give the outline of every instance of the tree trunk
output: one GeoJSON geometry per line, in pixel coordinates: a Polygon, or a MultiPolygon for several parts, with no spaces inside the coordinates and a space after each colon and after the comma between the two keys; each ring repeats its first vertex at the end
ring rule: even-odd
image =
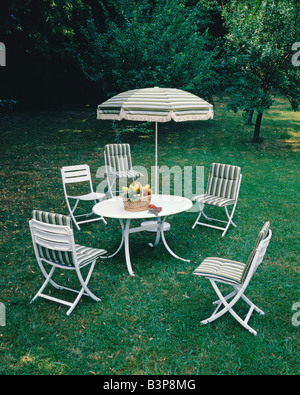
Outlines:
{"type": "Polygon", "coordinates": [[[259,112],[256,119],[255,128],[253,137],[252,142],[257,143],[259,142],[260,138],[259,136],[260,132],[261,123],[263,115],[263,111],[261,112],[259,112]]]}
{"type": "Polygon", "coordinates": [[[252,124],[252,120],[254,112],[253,108],[252,110],[247,111],[246,115],[245,116],[245,123],[246,125],[250,125],[252,124]]]}

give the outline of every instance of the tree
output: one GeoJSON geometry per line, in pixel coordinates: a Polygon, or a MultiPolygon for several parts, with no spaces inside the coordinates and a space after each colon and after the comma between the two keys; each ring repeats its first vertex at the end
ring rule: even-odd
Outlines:
{"type": "Polygon", "coordinates": [[[0,41],[6,44],[7,52],[7,67],[0,67],[1,89],[1,98],[11,98],[18,99],[22,104],[31,105],[47,105],[51,103],[70,103],[74,97],[80,98],[87,89],[83,90],[83,86],[87,87],[87,83],[78,64],[68,49],[70,43],[80,31],[81,27],[89,17],[90,7],[82,0],[1,0],[0,10],[0,41]]]}
{"type": "Polygon", "coordinates": [[[236,112],[240,110],[245,111],[247,121],[253,112],[257,113],[253,138],[253,142],[260,142],[260,129],[264,111],[272,106],[272,93],[277,92],[281,93],[289,100],[294,111],[299,108],[300,98],[300,87],[299,83],[300,71],[291,61],[293,44],[297,39],[299,24],[299,1],[275,0],[233,0],[223,8],[223,15],[226,22],[228,33],[225,38],[225,53],[223,62],[227,72],[227,91],[230,97],[228,108],[236,112]]]}
{"type": "Polygon", "coordinates": [[[100,30],[95,13],[91,13],[86,25],[81,30],[83,40],[74,39],[70,48],[79,63],[84,74],[92,81],[101,81],[107,95],[111,95],[124,90],[150,86],[171,86],[188,90],[210,100],[219,82],[214,64],[215,52],[213,40],[208,30],[208,26],[211,22],[209,12],[204,0],[199,1],[193,4],[185,0],[162,1],[158,0],[126,0],[108,1],[100,3],[106,17],[104,24],[100,30]]]}
{"type": "Polygon", "coordinates": [[[219,81],[215,65],[215,52],[214,40],[209,29],[212,25],[211,14],[215,0],[102,0],[1,0],[0,25],[0,41],[7,44],[8,66],[0,69],[1,87],[1,98],[16,98],[21,102],[33,105],[53,103],[68,103],[85,98],[101,100],[122,90],[145,86],[172,86],[188,90],[211,100],[219,81]]]}

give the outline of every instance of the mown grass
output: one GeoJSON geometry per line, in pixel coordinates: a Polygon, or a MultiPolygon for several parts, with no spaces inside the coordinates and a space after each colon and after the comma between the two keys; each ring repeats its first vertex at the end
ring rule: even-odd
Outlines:
{"type": "MultiPolygon", "coordinates": [[[[0,301],[6,306],[6,327],[0,327],[0,374],[270,374],[299,374],[299,327],[292,325],[293,304],[300,301],[299,288],[299,113],[291,112],[286,102],[278,97],[272,109],[265,114],[262,127],[262,142],[258,145],[250,142],[254,126],[245,126],[240,114],[228,113],[222,109],[226,99],[216,98],[215,119],[211,121],[161,124],[159,128],[159,157],[161,165],[204,166],[206,178],[211,162],[219,162],[239,165],[242,169],[243,179],[235,218],[238,228],[230,230],[224,239],[219,231],[206,228],[191,229],[196,213],[185,213],[170,218],[172,229],[167,235],[168,242],[178,255],[190,258],[190,263],[174,260],[161,245],[152,250],[147,244],[154,236],[148,233],[131,235],[131,256],[135,277],[128,276],[123,251],[111,260],[99,261],[89,286],[103,300],[98,304],[84,297],[71,316],[66,317],[66,307],[42,299],[29,303],[43,280],[33,253],[28,224],[33,208],[67,214],[59,170],[64,165],[86,163],[90,164],[95,187],[102,179],[96,179],[96,171],[103,163],[103,146],[114,141],[109,122],[97,121],[94,106],[68,110],[10,114],[1,117],[1,224],[0,301]],[[259,333],[256,338],[243,328],[228,314],[209,325],[201,326],[200,321],[212,313],[212,302],[216,297],[209,283],[192,275],[193,271],[207,255],[224,256],[245,262],[263,223],[271,220],[273,236],[263,264],[251,282],[247,294],[267,313],[263,316],[253,314],[250,323],[259,333]]],[[[101,222],[83,226],[81,231],[75,231],[76,242],[113,251],[118,247],[120,232],[118,222],[110,219],[105,227],[101,222]]],[[[154,147],[153,136],[145,138],[126,137],[131,146],[134,163],[150,168],[153,163],[154,147]]],[[[236,310],[241,315],[247,313],[246,305],[240,303],[236,310]]],[[[66,280],[67,275],[60,275],[60,280],[66,280]]]]}

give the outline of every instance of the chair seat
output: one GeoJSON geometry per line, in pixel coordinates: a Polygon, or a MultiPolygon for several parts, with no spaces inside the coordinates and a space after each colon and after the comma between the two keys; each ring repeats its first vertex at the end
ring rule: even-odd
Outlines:
{"type": "MultiPolygon", "coordinates": [[[[48,249],[47,251],[39,246],[38,246],[41,257],[46,260],[53,263],[58,266],[62,267],[75,268],[72,257],[71,252],[61,252],[59,253],[53,250],[48,249]]],[[[75,244],[75,248],[77,260],[80,268],[90,263],[103,254],[107,253],[107,251],[103,249],[92,248],[81,245],[75,244]]]]}
{"type": "Polygon", "coordinates": [[[76,253],[78,264],[79,262],[79,267],[83,267],[85,265],[90,263],[96,259],[98,257],[107,253],[107,251],[103,249],[100,249],[88,247],[76,244],[75,245],[76,253]]]}
{"type": "Polygon", "coordinates": [[[84,195],[73,196],[69,196],[68,194],[68,198],[79,199],[79,200],[88,201],[97,199],[101,199],[105,197],[106,195],[104,193],[92,192],[84,195]]]}
{"type": "Polygon", "coordinates": [[[137,171],[133,170],[130,170],[126,171],[121,171],[117,172],[111,171],[106,174],[108,176],[114,177],[117,178],[136,178],[142,176],[143,176],[143,174],[137,171]]]}
{"type": "Polygon", "coordinates": [[[240,285],[242,281],[242,276],[246,265],[243,263],[227,259],[220,258],[216,257],[208,257],[197,267],[193,273],[195,275],[213,279],[217,281],[220,281],[232,284],[240,285]]]}
{"type": "Polygon", "coordinates": [[[235,202],[235,200],[227,198],[220,197],[208,194],[203,194],[193,198],[193,200],[199,203],[206,204],[214,206],[223,207],[229,205],[233,205],[235,202]]]}

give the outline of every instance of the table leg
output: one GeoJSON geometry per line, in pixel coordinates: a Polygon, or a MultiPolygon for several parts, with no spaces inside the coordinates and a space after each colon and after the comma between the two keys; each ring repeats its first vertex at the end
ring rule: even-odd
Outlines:
{"type": "Polygon", "coordinates": [[[124,243],[124,224],[122,220],[120,218],[119,222],[120,220],[121,229],[122,231],[121,242],[118,248],[112,255],[108,256],[108,258],[112,258],[114,256],[119,252],[122,247],[124,243]]]}
{"type": "Polygon", "coordinates": [[[156,238],[154,244],[152,243],[147,243],[152,247],[156,247],[158,244],[160,240],[161,232],[161,220],[162,219],[158,218],[157,223],[157,227],[156,238]]]}
{"type": "Polygon", "coordinates": [[[190,262],[190,260],[185,259],[178,256],[171,250],[166,241],[164,233],[164,225],[166,218],[165,216],[162,222],[161,221],[160,230],[161,236],[163,243],[165,247],[171,255],[177,259],[187,262],[190,262]]]}
{"type": "Polygon", "coordinates": [[[127,268],[131,276],[135,276],[132,270],[130,258],[129,243],[129,235],[130,221],[131,220],[127,219],[124,232],[125,251],[125,255],[127,268]]]}
{"type": "MultiPolygon", "coordinates": [[[[122,231],[122,236],[120,244],[117,250],[111,255],[107,258],[110,258],[114,256],[120,251],[125,243],[125,255],[126,263],[128,271],[131,276],[135,276],[132,269],[130,257],[129,240],[129,234],[135,232],[144,231],[143,227],[137,228],[132,228],[130,231],[130,219],[127,219],[125,226],[123,220],[119,219],[122,231]]],[[[187,262],[191,261],[180,257],[174,253],[168,245],[165,238],[164,231],[170,229],[165,226],[166,217],[164,217],[162,221],[159,217],[157,224],[157,231],[156,238],[154,244],[150,243],[148,244],[152,247],[156,247],[158,244],[161,238],[165,247],[170,254],[175,258],[187,262]]]]}

